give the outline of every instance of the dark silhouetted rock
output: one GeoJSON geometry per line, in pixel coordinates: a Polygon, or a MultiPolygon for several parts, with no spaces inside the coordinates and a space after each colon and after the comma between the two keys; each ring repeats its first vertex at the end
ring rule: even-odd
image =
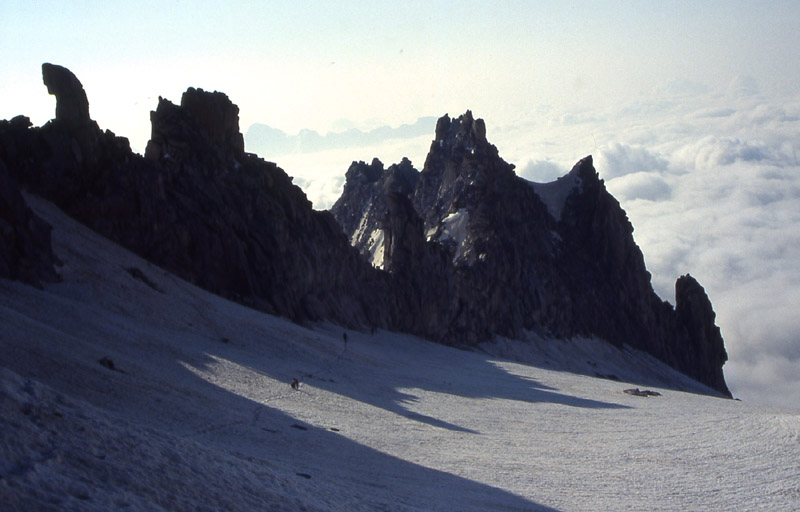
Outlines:
{"type": "Polygon", "coordinates": [[[244,155],[243,137],[239,131],[238,107],[232,103],[223,92],[206,92],[201,89],[189,88],[182,96],[181,103],[179,107],[160,97],[157,110],[151,113],[152,133],[145,152],[147,158],[156,161],[163,159],[179,160],[201,154],[205,152],[214,153],[217,159],[231,163],[236,159],[241,159],[244,155]]]}
{"type": "Polygon", "coordinates": [[[229,149],[239,156],[244,152],[244,144],[243,137],[239,129],[239,108],[231,102],[225,93],[218,92],[208,93],[200,89],[190,88],[182,95],[181,107],[195,122],[200,129],[207,134],[212,144],[229,149]]]}
{"type": "Polygon", "coordinates": [[[0,277],[17,280],[40,287],[43,282],[57,281],[59,277],[55,270],[58,260],[53,254],[50,235],[51,227],[31,211],[28,207],[16,183],[11,177],[4,163],[0,159],[0,277]]]}
{"type": "Polygon", "coordinates": [[[688,274],[679,278],[676,282],[676,301],[675,310],[678,324],[686,341],[691,344],[691,350],[686,350],[682,352],[684,359],[682,370],[691,377],[699,380],[699,376],[708,381],[710,386],[716,389],[727,391],[722,367],[728,359],[719,327],[715,323],[716,315],[704,289],[693,277],[688,274]]]}
{"type": "Polygon", "coordinates": [[[649,390],[641,390],[638,388],[631,388],[623,390],[624,393],[634,396],[645,397],[655,397],[662,396],[661,393],[655,391],[649,390]]]}
{"type": "MultiPolygon", "coordinates": [[[[15,178],[91,228],[183,278],[213,292],[263,310],[303,322],[327,320],[354,327],[367,326],[389,327],[396,311],[387,292],[389,278],[362,261],[330,213],[314,211],[304,194],[280,168],[244,151],[238,129],[238,109],[224,94],[188,89],[179,107],[162,98],[152,115],[153,137],[143,158],[131,152],[126,140],[100,130],[93,121],[81,127],[55,121],[40,128],[11,127],[3,133],[0,156],[15,178]]],[[[59,72],[58,84],[66,80],[66,70],[59,72]]],[[[75,78],[70,95],[80,84],[75,78]]]]}
{"type": "Polygon", "coordinates": [[[387,173],[354,164],[348,172],[343,194],[332,210],[355,246],[394,276],[394,288],[403,302],[423,304],[432,314],[410,308],[416,323],[411,332],[456,345],[470,345],[498,334],[514,338],[529,330],[553,338],[595,336],[621,347],[627,345],[649,353],[703,383],[729,396],[722,374],[721,339],[714,338],[714,318],[697,306],[679,314],[654,293],[642,254],[633,238],[633,228],[618,202],[609,194],[594,168],[591,156],[580,160],[567,175],[550,184],[533,184],[515,175],[513,166],[500,159],[497,149],[487,141],[485,124],[468,112],[457,118],[441,117],[422,172],[400,187],[386,188],[387,173]]]}
{"type": "Polygon", "coordinates": [[[73,73],[62,66],[46,63],[42,67],[43,80],[48,92],[56,97],[57,104],[55,121],[66,125],[70,128],[82,127],[91,123],[88,99],[81,83],[73,73]]]}

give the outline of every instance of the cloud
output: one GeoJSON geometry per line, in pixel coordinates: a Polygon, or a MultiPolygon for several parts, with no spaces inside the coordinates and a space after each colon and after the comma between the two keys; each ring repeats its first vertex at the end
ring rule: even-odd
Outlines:
{"type": "Polygon", "coordinates": [[[655,87],[651,96],[657,98],[689,98],[704,95],[710,92],[709,87],[703,83],[682,79],[670,81],[659,85],[655,87]]]}
{"type": "Polygon", "coordinates": [[[603,118],[587,112],[568,112],[555,117],[552,117],[550,121],[551,126],[557,126],[562,125],[566,126],[583,124],[604,122],[603,118]]]}
{"type": "MultiPolygon", "coordinates": [[[[728,363],[725,368],[728,381],[733,384],[731,388],[734,396],[741,396],[741,392],[747,393],[744,399],[756,400],[761,403],[800,410],[800,397],[796,391],[800,386],[800,363],[795,359],[788,358],[785,354],[779,353],[760,352],[747,359],[739,358],[728,363]]],[[[800,339],[795,338],[792,342],[792,346],[800,345],[800,339]]]]}
{"type": "Polygon", "coordinates": [[[606,183],[608,190],[619,200],[630,200],[641,199],[651,201],[657,201],[668,199],[671,195],[671,187],[665,180],[658,175],[650,172],[638,172],[624,175],[620,177],[612,179],[606,183]]]}
{"type": "Polygon", "coordinates": [[[760,90],[758,82],[754,77],[747,75],[738,75],[730,82],[729,89],[731,94],[738,97],[744,97],[753,96],[759,94],[760,90]]]}
{"type": "Polygon", "coordinates": [[[612,142],[606,148],[599,151],[595,158],[595,166],[601,177],[608,179],[619,177],[632,173],[658,171],[662,171],[667,169],[668,162],[661,156],[653,153],[642,147],[625,145],[618,142],[612,142]]]}
{"type": "Polygon", "coordinates": [[[707,109],[703,109],[695,114],[697,118],[719,118],[728,117],[736,113],[735,109],[728,107],[718,107],[720,108],[707,109]]]}
{"type": "Polygon", "coordinates": [[[298,176],[294,178],[293,183],[301,188],[312,202],[315,209],[329,209],[341,195],[345,180],[343,175],[331,175],[329,180],[311,179],[307,177],[298,176]]]}
{"type": "Polygon", "coordinates": [[[281,130],[259,123],[255,123],[250,126],[244,136],[248,151],[264,156],[271,157],[294,153],[310,153],[322,151],[380,145],[395,139],[410,139],[422,136],[432,136],[438,118],[432,117],[422,117],[412,124],[405,124],[398,127],[380,126],[364,132],[345,120],[338,120],[336,124],[341,127],[351,126],[345,130],[338,132],[332,132],[322,135],[313,130],[304,129],[295,135],[289,135],[281,130]]]}
{"type": "Polygon", "coordinates": [[[672,195],[660,204],[630,200],[631,190],[613,186],[625,177],[610,181],[608,189],[621,195],[620,200],[636,228],[636,239],[642,249],[655,286],[663,298],[672,299],[672,283],[679,274],[690,272],[700,280],[712,300],[730,357],[726,372],[731,388],[737,396],[767,403],[800,406],[800,391],[787,385],[786,375],[800,375],[800,322],[796,311],[800,300],[800,168],[765,156],[766,152],[742,153],[741,148],[758,147],[753,143],[741,141],[732,145],[729,138],[699,145],[690,143],[671,157],[670,166],[679,166],[688,149],[704,157],[696,159],[696,166],[683,173],[667,173],[664,178],[672,187],[672,195]]]}
{"type": "Polygon", "coordinates": [[[682,164],[691,168],[697,168],[706,169],[729,165],[737,161],[754,162],[771,159],[770,150],[755,143],[751,143],[738,139],[720,138],[713,136],[708,136],[686,147],[676,155],[682,164]]]}
{"type": "Polygon", "coordinates": [[[530,181],[541,183],[547,183],[555,180],[559,177],[563,176],[567,171],[557,164],[549,160],[529,160],[518,174],[520,176],[530,181]]]}

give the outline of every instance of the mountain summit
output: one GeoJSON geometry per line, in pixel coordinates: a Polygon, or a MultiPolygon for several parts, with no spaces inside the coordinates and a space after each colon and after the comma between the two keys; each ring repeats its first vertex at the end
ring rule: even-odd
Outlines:
{"type": "MultiPolygon", "coordinates": [[[[347,171],[344,192],[330,212],[315,212],[303,193],[280,167],[244,151],[236,107],[225,94],[189,88],[178,106],[162,98],[152,115],[152,136],[144,156],[132,153],[127,140],[101,128],[89,117],[88,101],[79,80],[66,68],[45,64],[42,72],[49,92],[57,96],[56,120],[34,128],[26,118],[0,122],[0,178],[42,196],[90,228],[169,271],[212,292],[250,306],[300,322],[328,321],[354,328],[388,328],[467,348],[497,336],[520,339],[529,331],[554,343],[566,338],[593,337],[646,352],[726,396],[730,396],[721,368],[727,358],[711,304],[702,287],[688,275],[677,280],[675,308],[655,295],[625,212],[607,191],[589,156],[579,161],[567,175],[552,183],[536,184],[520,178],[487,139],[485,123],[468,112],[456,118],[440,117],[424,168],[418,172],[407,159],[386,168],[380,161],[354,162],[347,171]]],[[[48,229],[31,220],[16,192],[3,200],[14,207],[0,219],[12,227],[3,231],[0,274],[33,282],[53,280],[55,259],[49,251],[48,229]],[[36,253],[36,273],[13,270],[29,265],[36,253]]]]}
{"type": "Polygon", "coordinates": [[[641,252],[633,238],[633,228],[619,204],[606,189],[589,156],[579,161],[567,175],[547,184],[530,183],[515,174],[513,165],[501,159],[496,148],[487,141],[485,123],[468,111],[457,118],[443,117],[437,122],[436,135],[421,173],[414,170],[407,161],[383,171],[381,162],[354,163],[348,171],[343,194],[331,210],[356,247],[376,265],[395,275],[410,291],[415,303],[426,305],[417,313],[420,334],[454,344],[469,345],[497,334],[518,339],[527,330],[552,338],[595,336],[621,347],[626,345],[644,351],[730,397],[721,368],[727,357],[712,308],[701,286],[689,275],[677,280],[675,309],[655,295],[641,252]]]}

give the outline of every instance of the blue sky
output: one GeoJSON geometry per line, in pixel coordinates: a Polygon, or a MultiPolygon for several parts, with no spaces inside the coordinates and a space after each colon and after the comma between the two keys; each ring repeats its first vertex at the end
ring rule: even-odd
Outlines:
{"type": "MultiPolygon", "coordinates": [[[[421,117],[461,114],[468,109],[486,121],[488,138],[525,178],[541,181],[554,178],[587,154],[594,154],[596,167],[631,219],[657,292],[671,302],[674,280],[690,271],[708,290],[731,358],[725,369],[732,392],[743,398],[800,407],[800,175],[800,2],[711,1],[365,2],[81,2],[4,0],[0,5],[0,120],[24,113],[39,125],[54,116],[55,102],[41,83],[42,62],[65,65],[79,77],[88,93],[91,116],[103,127],[130,138],[133,149],[143,151],[150,133],[149,116],[160,95],[177,103],[187,86],[223,91],[239,106],[241,132],[257,121],[292,134],[306,128],[322,133],[352,127],[364,129],[413,123],[421,117]]],[[[317,207],[328,207],[340,193],[344,173],[352,160],[380,158],[388,165],[407,155],[421,168],[433,132],[429,135],[360,148],[303,154],[261,156],[277,161],[301,185],[317,207]]]]}

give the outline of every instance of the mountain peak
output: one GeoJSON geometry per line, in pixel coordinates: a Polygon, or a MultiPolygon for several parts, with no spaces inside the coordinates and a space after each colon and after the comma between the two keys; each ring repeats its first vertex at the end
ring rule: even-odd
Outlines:
{"type": "Polygon", "coordinates": [[[243,137],[239,130],[239,108],[222,92],[208,92],[201,89],[190,88],[183,93],[180,107],[159,96],[158,108],[151,112],[151,138],[146,147],[145,157],[154,161],[174,161],[179,154],[191,154],[198,155],[204,153],[213,155],[226,165],[240,161],[244,154],[244,144],[243,137]]]}
{"type": "Polygon", "coordinates": [[[363,181],[370,183],[377,181],[381,177],[384,172],[384,164],[377,158],[373,158],[372,162],[369,164],[363,161],[353,161],[349,167],[345,175],[346,185],[352,182],[363,181]]]}
{"type": "Polygon", "coordinates": [[[208,92],[198,88],[189,88],[183,94],[181,100],[181,107],[186,110],[187,114],[192,117],[201,129],[206,132],[211,140],[216,144],[229,147],[238,154],[244,153],[244,141],[239,129],[239,109],[237,105],[233,104],[226,94],[217,91],[208,92]]]}
{"type": "Polygon", "coordinates": [[[633,228],[621,206],[606,189],[589,155],[579,160],[568,174],[549,184],[532,184],[518,177],[487,140],[485,124],[469,111],[457,118],[441,117],[422,172],[404,187],[356,186],[349,173],[345,193],[332,211],[360,252],[393,274],[404,302],[427,305],[430,315],[420,310],[412,321],[420,334],[447,342],[468,345],[494,335],[518,337],[527,330],[558,338],[581,336],[597,337],[619,347],[626,345],[642,350],[729,396],[722,374],[721,341],[714,332],[714,319],[700,292],[685,278],[681,283],[680,315],[654,293],[641,251],[633,239],[633,228]]]}
{"type": "Polygon", "coordinates": [[[441,147],[456,148],[468,151],[472,151],[479,147],[488,145],[486,137],[486,128],[483,119],[474,119],[472,112],[469,110],[457,118],[450,118],[447,113],[437,121],[435,139],[434,143],[441,147]]]}

